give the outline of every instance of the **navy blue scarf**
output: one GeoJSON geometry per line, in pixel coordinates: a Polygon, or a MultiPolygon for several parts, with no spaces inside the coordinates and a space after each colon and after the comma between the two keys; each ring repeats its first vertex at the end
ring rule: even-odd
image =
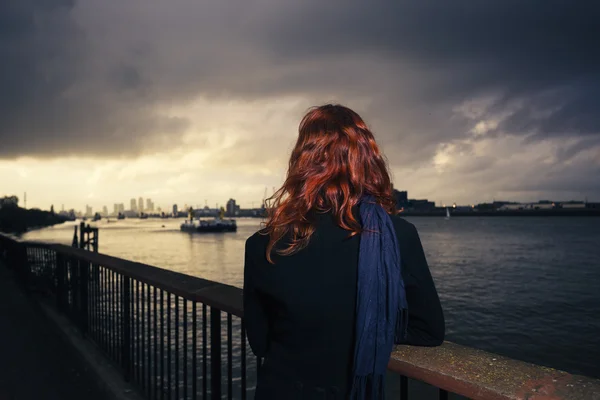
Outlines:
{"type": "Polygon", "coordinates": [[[356,334],[354,356],[354,376],[351,394],[351,400],[383,399],[385,391],[385,378],[388,362],[395,342],[405,338],[407,325],[407,304],[404,284],[401,274],[401,262],[399,246],[391,217],[375,200],[373,196],[364,196],[359,205],[360,217],[363,230],[360,239],[358,270],[356,318],[356,334]]]}

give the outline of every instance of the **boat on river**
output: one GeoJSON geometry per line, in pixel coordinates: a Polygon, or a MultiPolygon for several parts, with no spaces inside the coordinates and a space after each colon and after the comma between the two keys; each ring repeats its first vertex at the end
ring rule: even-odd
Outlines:
{"type": "Polygon", "coordinates": [[[197,233],[208,233],[231,232],[237,232],[237,222],[233,219],[224,219],[224,210],[221,208],[219,215],[211,220],[204,220],[198,219],[194,222],[193,213],[190,209],[189,215],[189,219],[180,225],[180,230],[184,232],[197,233]]]}

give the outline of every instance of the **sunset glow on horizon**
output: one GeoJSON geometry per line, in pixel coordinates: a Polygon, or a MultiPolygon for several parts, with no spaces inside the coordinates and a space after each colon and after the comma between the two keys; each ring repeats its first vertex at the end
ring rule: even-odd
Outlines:
{"type": "Polygon", "coordinates": [[[591,16],[597,14],[599,5],[508,1],[477,5],[467,1],[450,4],[399,2],[384,7],[353,1],[341,7],[314,1],[288,4],[267,0],[252,2],[129,1],[123,2],[11,0],[0,5],[0,21],[12,21],[0,28],[3,69],[0,80],[0,195],[27,196],[27,207],[83,210],[87,204],[97,210],[123,202],[128,209],[130,198],[151,198],[157,207],[223,204],[232,197],[244,208],[260,207],[266,188],[268,196],[282,184],[300,120],[309,107],[331,102],[346,105],[360,114],[370,126],[389,161],[395,188],[408,191],[410,198],[426,198],[439,204],[474,204],[494,201],[581,200],[600,201],[600,119],[597,109],[600,87],[600,63],[592,38],[600,29],[591,16]]]}

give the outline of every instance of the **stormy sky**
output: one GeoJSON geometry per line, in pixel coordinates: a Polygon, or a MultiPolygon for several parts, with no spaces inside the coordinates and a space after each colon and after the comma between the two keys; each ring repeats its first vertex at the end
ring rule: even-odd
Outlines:
{"type": "Polygon", "coordinates": [[[592,1],[522,0],[484,1],[397,1],[387,5],[361,1],[342,1],[211,0],[2,0],[0,4],[0,194],[27,194],[29,207],[99,207],[123,201],[127,206],[131,197],[152,197],[157,205],[221,203],[233,196],[243,207],[258,206],[265,192],[281,184],[300,118],[310,106],[334,101],[352,107],[368,122],[388,159],[396,188],[407,189],[411,198],[428,198],[436,202],[468,204],[493,200],[584,199],[600,201],[600,23],[600,4],[592,1]]]}

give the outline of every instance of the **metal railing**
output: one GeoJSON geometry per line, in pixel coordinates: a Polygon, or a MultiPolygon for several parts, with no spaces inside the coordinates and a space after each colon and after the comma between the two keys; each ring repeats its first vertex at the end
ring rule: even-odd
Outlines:
{"type": "MultiPolygon", "coordinates": [[[[62,245],[24,241],[0,234],[0,258],[11,268],[24,286],[49,298],[122,372],[124,379],[136,385],[147,399],[216,399],[251,398],[255,386],[257,369],[260,362],[249,350],[244,327],[242,289],[163,269],[62,245]]],[[[448,342],[437,348],[397,346],[390,360],[389,369],[400,375],[398,391],[400,399],[407,399],[409,378],[436,386],[438,399],[446,399],[453,393],[481,400],[543,398],[579,400],[600,398],[600,381],[514,360],[448,342]]]]}

